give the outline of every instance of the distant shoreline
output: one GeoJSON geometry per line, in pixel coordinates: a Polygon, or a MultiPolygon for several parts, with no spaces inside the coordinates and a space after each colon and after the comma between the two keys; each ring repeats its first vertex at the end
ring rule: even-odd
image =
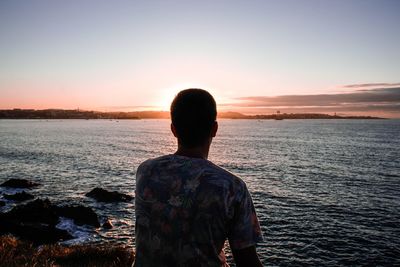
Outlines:
{"type": "MultiPolygon", "coordinates": [[[[0,119],[43,119],[47,120],[58,119],[82,119],[86,120],[95,119],[109,119],[122,120],[127,119],[131,120],[148,119],[169,119],[170,115],[168,111],[145,111],[123,112],[106,112],[77,110],[49,109],[42,110],[25,109],[8,109],[4,110],[0,110],[0,119]]],[[[386,119],[386,118],[367,116],[347,116],[333,115],[318,113],[280,113],[265,115],[247,115],[236,112],[218,112],[218,118],[223,119],[243,119],[266,120],[306,119],[386,119]]]]}

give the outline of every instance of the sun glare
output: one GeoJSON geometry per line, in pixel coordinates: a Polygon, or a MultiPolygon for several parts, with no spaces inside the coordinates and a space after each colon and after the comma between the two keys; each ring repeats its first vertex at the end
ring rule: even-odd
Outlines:
{"type": "Polygon", "coordinates": [[[208,89],[205,86],[197,83],[181,83],[172,86],[160,89],[158,95],[158,99],[155,105],[156,107],[161,109],[162,110],[168,111],[170,107],[170,105],[175,96],[182,90],[190,88],[195,88],[208,89]]]}

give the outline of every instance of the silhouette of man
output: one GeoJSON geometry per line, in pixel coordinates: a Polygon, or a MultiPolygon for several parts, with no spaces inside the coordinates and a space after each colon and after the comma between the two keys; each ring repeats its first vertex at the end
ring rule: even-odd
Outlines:
{"type": "Polygon", "coordinates": [[[138,168],[136,176],[136,196],[135,200],[136,210],[136,260],[134,266],[140,267],[155,266],[228,266],[223,251],[225,241],[228,240],[237,266],[262,266],[257,255],[255,247],[256,243],[262,240],[260,227],[251,198],[245,183],[238,177],[207,160],[210,145],[218,130],[216,104],[214,99],[207,91],[200,89],[187,89],[178,93],[171,105],[172,132],[178,140],[178,147],[175,154],[167,155],[145,161],[138,168]]]}

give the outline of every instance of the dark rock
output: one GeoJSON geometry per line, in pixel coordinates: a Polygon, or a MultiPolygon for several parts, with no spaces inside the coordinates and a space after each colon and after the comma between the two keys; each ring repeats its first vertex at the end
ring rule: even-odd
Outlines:
{"type": "Polygon", "coordinates": [[[22,239],[30,240],[35,244],[44,244],[53,243],[58,241],[71,239],[73,238],[67,231],[58,229],[54,226],[58,223],[59,218],[54,209],[54,207],[49,200],[45,200],[37,199],[26,204],[17,206],[8,212],[0,214],[0,234],[10,233],[22,239]]]}
{"type": "Polygon", "coordinates": [[[24,191],[23,192],[9,195],[10,194],[4,194],[4,198],[8,200],[23,201],[31,199],[35,198],[34,197],[34,196],[24,191]]]}
{"type": "Polygon", "coordinates": [[[52,225],[56,225],[59,221],[59,216],[67,217],[73,219],[76,224],[80,225],[87,224],[92,226],[99,227],[100,225],[97,215],[91,208],[79,205],[77,206],[61,206],[61,207],[54,205],[47,199],[45,200],[38,199],[27,203],[28,204],[23,205],[19,205],[15,207],[10,211],[3,214],[6,219],[18,222],[31,223],[42,223],[52,225]]]}
{"type": "Polygon", "coordinates": [[[48,199],[44,200],[38,199],[23,205],[18,205],[8,212],[2,214],[4,218],[10,221],[25,223],[40,223],[52,225],[56,225],[59,220],[58,216],[55,211],[49,200],[48,199]]]}
{"type": "Polygon", "coordinates": [[[4,201],[0,201],[0,207],[5,206],[5,202],[4,201]]]}
{"type": "Polygon", "coordinates": [[[54,243],[60,241],[68,240],[74,238],[67,231],[58,229],[54,226],[41,224],[37,223],[29,223],[27,224],[19,222],[0,219],[0,234],[5,234],[9,233],[14,235],[22,239],[28,240],[32,241],[35,245],[54,243]]]}
{"type": "Polygon", "coordinates": [[[96,227],[100,227],[100,225],[97,214],[89,207],[81,206],[82,205],[79,205],[75,206],[69,206],[55,207],[56,212],[59,216],[66,217],[73,219],[76,224],[81,225],[85,224],[90,225],[96,227]]]}
{"type": "Polygon", "coordinates": [[[97,201],[104,202],[125,202],[130,201],[134,198],[132,196],[114,191],[108,191],[104,189],[100,188],[94,188],[94,189],[87,193],[86,194],[87,197],[90,197],[96,199],[97,201]]]}
{"type": "Polygon", "coordinates": [[[67,217],[73,219],[75,223],[79,225],[88,224],[96,227],[100,227],[97,215],[91,208],[79,205],[75,206],[59,206],[53,205],[47,198],[46,200],[38,199],[22,205],[18,205],[11,210],[5,213],[0,213],[0,234],[10,233],[23,239],[27,239],[37,244],[42,244],[53,243],[62,240],[67,240],[73,238],[67,231],[58,229],[55,227],[59,220],[59,216],[67,217]]]}
{"type": "Polygon", "coordinates": [[[32,182],[25,179],[11,179],[1,184],[0,186],[4,187],[21,188],[29,188],[40,185],[37,183],[32,182]]]}
{"type": "Polygon", "coordinates": [[[102,227],[106,229],[112,229],[113,228],[113,224],[112,223],[109,219],[107,220],[103,223],[102,227]]]}

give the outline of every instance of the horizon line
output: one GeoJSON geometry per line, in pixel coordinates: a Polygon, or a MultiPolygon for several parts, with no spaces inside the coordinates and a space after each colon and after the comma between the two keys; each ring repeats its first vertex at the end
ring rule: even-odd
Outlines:
{"type": "MultiPolygon", "coordinates": [[[[265,113],[253,112],[249,113],[245,113],[238,111],[231,110],[221,111],[217,111],[217,118],[219,114],[226,116],[230,114],[234,116],[250,116],[248,117],[279,115],[301,115],[305,114],[310,115],[323,115],[344,117],[348,116],[363,117],[370,117],[388,119],[400,119],[400,117],[377,116],[372,114],[354,114],[342,112],[314,112],[316,111],[309,112],[305,111],[297,112],[282,112],[278,109],[273,112],[265,113]]],[[[59,111],[70,111],[87,112],[110,113],[163,113],[165,116],[166,112],[169,116],[170,111],[164,110],[147,110],[125,111],[118,110],[114,111],[103,111],[92,109],[85,109],[77,108],[73,109],[57,108],[46,108],[42,109],[26,108],[20,108],[4,109],[0,108],[0,111],[19,111],[17,110],[26,111],[52,111],[50,110],[59,111]]]]}

